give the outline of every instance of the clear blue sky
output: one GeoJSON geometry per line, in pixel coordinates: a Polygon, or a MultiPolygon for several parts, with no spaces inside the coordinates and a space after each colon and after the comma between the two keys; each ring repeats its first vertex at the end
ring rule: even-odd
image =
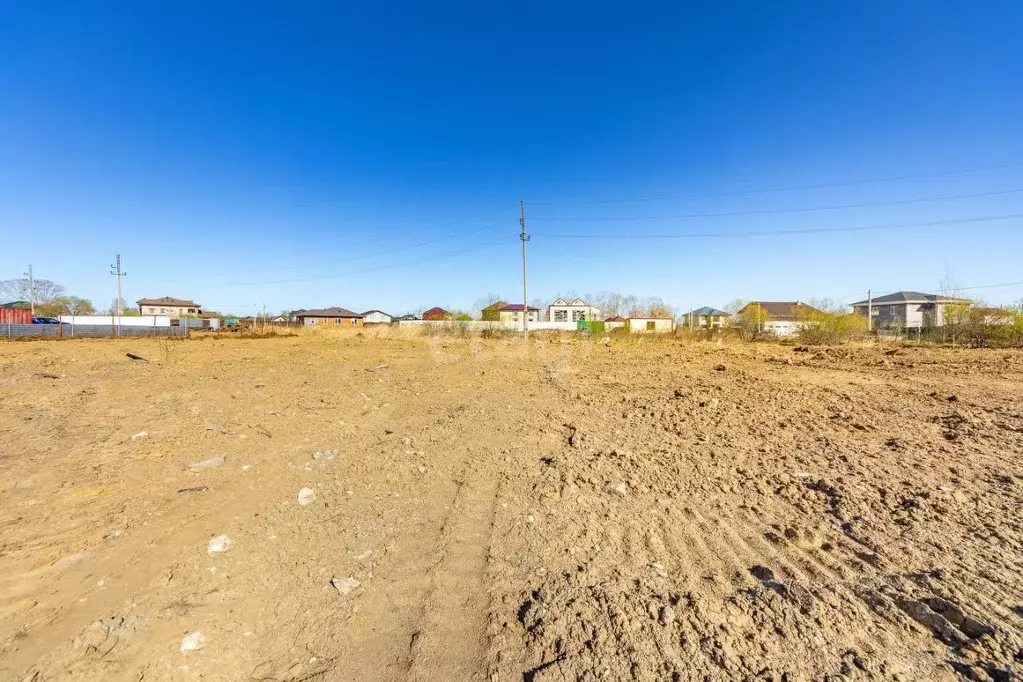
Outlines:
{"type": "MultiPolygon", "coordinates": [[[[552,234],[738,233],[937,221],[1023,213],[1023,169],[1023,143],[1023,4],[1016,0],[903,0],[888,2],[675,2],[656,3],[528,2],[110,2],[1,4],[0,22],[0,280],[19,276],[32,263],[36,273],[106,307],[115,289],[108,265],[122,253],[126,299],[167,295],[196,299],[206,307],[247,313],[265,301],[270,310],[331,305],[398,312],[431,305],[466,307],[489,292],[521,298],[518,199],[526,199],[532,298],[604,290],[662,297],[679,308],[744,299],[857,299],[867,289],[934,288],[949,267],[962,287],[1023,280],[1023,219],[1013,219],[874,231],[683,239],[557,239],[552,234]],[[810,188],[806,186],[908,176],[901,180],[810,188]],[[856,209],[763,213],[849,204],[856,209]],[[743,212],[747,215],[651,218],[684,214],[743,212]],[[893,202],[949,196],[961,198],[915,203],[893,202]]],[[[1015,301],[1023,286],[975,291],[991,302],[1015,301]]]]}

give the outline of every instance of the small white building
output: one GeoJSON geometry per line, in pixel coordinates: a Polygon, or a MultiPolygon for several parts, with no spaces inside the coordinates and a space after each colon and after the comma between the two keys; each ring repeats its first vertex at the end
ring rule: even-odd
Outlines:
{"type": "Polygon", "coordinates": [[[628,321],[626,318],[619,316],[613,316],[604,320],[605,330],[608,331],[615,329],[625,328],[628,321]]]}
{"type": "Polygon", "coordinates": [[[370,310],[363,313],[363,324],[390,324],[396,319],[392,316],[379,310],[370,310]]]}
{"type": "Polygon", "coordinates": [[[672,318],[664,317],[631,317],[627,319],[626,328],[630,333],[670,333],[674,331],[675,322],[672,318]]]}
{"type": "Polygon", "coordinates": [[[548,322],[572,322],[600,320],[600,310],[579,298],[569,301],[560,297],[548,306],[548,322]]]}

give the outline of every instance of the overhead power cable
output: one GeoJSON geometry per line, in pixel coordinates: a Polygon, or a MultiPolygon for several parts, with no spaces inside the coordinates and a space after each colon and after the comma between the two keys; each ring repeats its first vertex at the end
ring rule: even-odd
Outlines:
{"type": "Polygon", "coordinates": [[[804,228],[723,232],[681,233],[597,233],[593,234],[571,233],[534,233],[533,238],[562,239],[613,239],[617,240],[644,239],[654,240],[671,239],[729,238],[822,233],[834,233],[868,231],[880,231],[894,229],[989,222],[1023,218],[1023,213],[1008,214],[957,219],[860,226],[819,228],[804,228]]]}
{"type": "Polygon", "coordinates": [[[502,238],[467,247],[399,263],[389,263],[373,267],[341,273],[294,278],[240,282],[232,283],[226,286],[245,286],[269,284],[279,284],[345,278],[395,268],[405,268],[448,257],[476,251],[491,247],[514,239],[518,239],[518,235],[510,235],[502,238]]]}
{"type": "Polygon", "coordinates": [[[577,204],[603,204],[660,201],[736,196],[755,194],[810,190],[871,184],[938,177],[984,171],[1023,167],[1023,161],[1010,163],[963,168],[925,173],[908,174],[826,183],[772,187],[720,192],[625,198],[595,199],[555,199],[528,201],[531,206],[552,205],[570,201],[577,204]]]}
{"type": "MultiPolygon", "coordinates": [[[[424,247],[429,245],[472,235],[487,230],[515,223],[514,218],[502,221],[488,224],[475,228],[452,234],[431,238],[416,243],[391,248],[364,255],[352,255],[337,259],[315,261],[289,265],[275,268],[262,269],[263,272],[283,272],[312,267],[336,265],[388,256],[398,253],[424,247]]],[[[449,225],[475,219],[471,218],[466,220],[442,224],[449,225]]],[[[372,240],[376,242],[382,240],[372,240]]]]}
{"type": "MultiPolygon", "coordinates": [[[[961,287],[952,287],[953,292],[967,291],[1018,286],[1023,286],[1023,281],[977,285],[961,287]]],[[[900,289],[888,291],[873,290],[874,297],[877,297],[902,291],[926,291],[930,287],[918,287],[913,289],[900,289]]],[[[863,292],[857,292],[859,293],[843,296],[840,300],[851,298],[859,297],[866,300],[863,292]]],[[[887,303],[882,303],[878,305],[887,305],[887,303]]]]}
{"type": "Polygon", "coordinates": [[[810,212],[870,207],[880,207],[965,199],[1013,194],[1023,192],[1023,188],[991,191],[984,192],[910,199],[828,205],[822,206],[718,212],[639,216],[590,216],[584,217],[542,216],[536,220],[545,221],[609,221],[664,220],[744,216],[810,212]]]}

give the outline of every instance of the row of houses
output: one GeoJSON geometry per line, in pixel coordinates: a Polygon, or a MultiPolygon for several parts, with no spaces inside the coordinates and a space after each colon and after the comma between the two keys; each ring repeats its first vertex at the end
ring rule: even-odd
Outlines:
{"type": "MultiPolygon", "coordinates": [[[[678,320],[668,316],[602,316],[600,309],[580,298],[568,299],[559,297],[543,310],[526,304],[497,301],[480,310],[478,320],[521,326],[524,317],[528,324],[546,322],[565,327],[584,326],[597,322],[606,329],[625,328],[634,332],[671,332],[678,323],[688,329],[701,330],[723,328],[732,324],[735,318],[755,311],[761,331],[779,336],[794,335],[809,316],[820,311],[802,301],[751,301],[734,315],[706,305],[683,314],[678,320]]],[[[916,329],[945,325],[948,306],[971,303],[966,299],[911,291],[902,291],[850,304],[854,313],[870,317],[873,329],[916,329]]],[[[439,307],[429,308],[418,317],[410,313],[400,316],[394,316],[380,310],[357,312],[337,306],[319,309],[299,309],[273,320],[312,326],[341,326],[354,327],[376,324],[391,324],[406,321],[470,321],[469,315],[458,315],[439,307]]],[[[140,315],[167,315],[172,318],[216,316],[194,301],[167,297],[137,300],[140,315]]]]}
{"type": "MultiPolygon", "coordinates": [[[[911,291],[902,291],[856,302],[850,305],[853,313],[870,318],[871,328],[876,330],[893,329],[912,330],[946,325],[948,306],[959,306],[972,304],[968,299],[911,291]]],[[[749,303],[735,314],[741,316],[755,309],[761,330],[779,336],[793,336],[812,314],[822,312],[801,301],[787,302],[754,301],[749,303]]],[[[683,316],[684,325],[698,329],[719,328],[729,325],[733,317],[725,311],[704,307],[692,311],[683,316]]]]}
{"type": "MultiPolygon", "coordinates": [[[[356,327],[375,324],[388,324],[417,321],[428,322],[470,322],[473,318],[464,314],[460,315],[439,307],[427,309],[418,317],[410,313],[402,316],[393,316],[379,310],[372,310],[359,313],[337,306],[320,309],[299,309],[290,312],[290,321],[306,326],[337,326],[356,327]]],[[[559,298],[547,307],[546,314],[548,323],[561,323],[564,328],[574,328],[581,324],[599,323],[605,329],[624,328],[633,332],[669,332],[675,329],[675,319],[665,316],[627,317],[615,316],[604,319],[600,317],[600,310],[580,299],[568,300],[559,298]]],[[[524,316],[528,324],[542,323],[540,309],[530,305],[497,301],[480,310],[478,319],[484,322],[503,324],[510,327],[521,326],[524,316]]]]}

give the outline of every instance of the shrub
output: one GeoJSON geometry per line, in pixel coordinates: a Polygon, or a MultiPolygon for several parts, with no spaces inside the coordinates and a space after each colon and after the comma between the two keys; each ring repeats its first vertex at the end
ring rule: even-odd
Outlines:
{"type": "Polygon", "coordinates": [[[828,345],[842,343],[865,338],[868,332],[867,320],[865,316],[847,312],[825,302],[817,305],[820,309],[808,306],[800,309],[800,327],[797,335],[801,341],[809,345],[828,345]]]}

